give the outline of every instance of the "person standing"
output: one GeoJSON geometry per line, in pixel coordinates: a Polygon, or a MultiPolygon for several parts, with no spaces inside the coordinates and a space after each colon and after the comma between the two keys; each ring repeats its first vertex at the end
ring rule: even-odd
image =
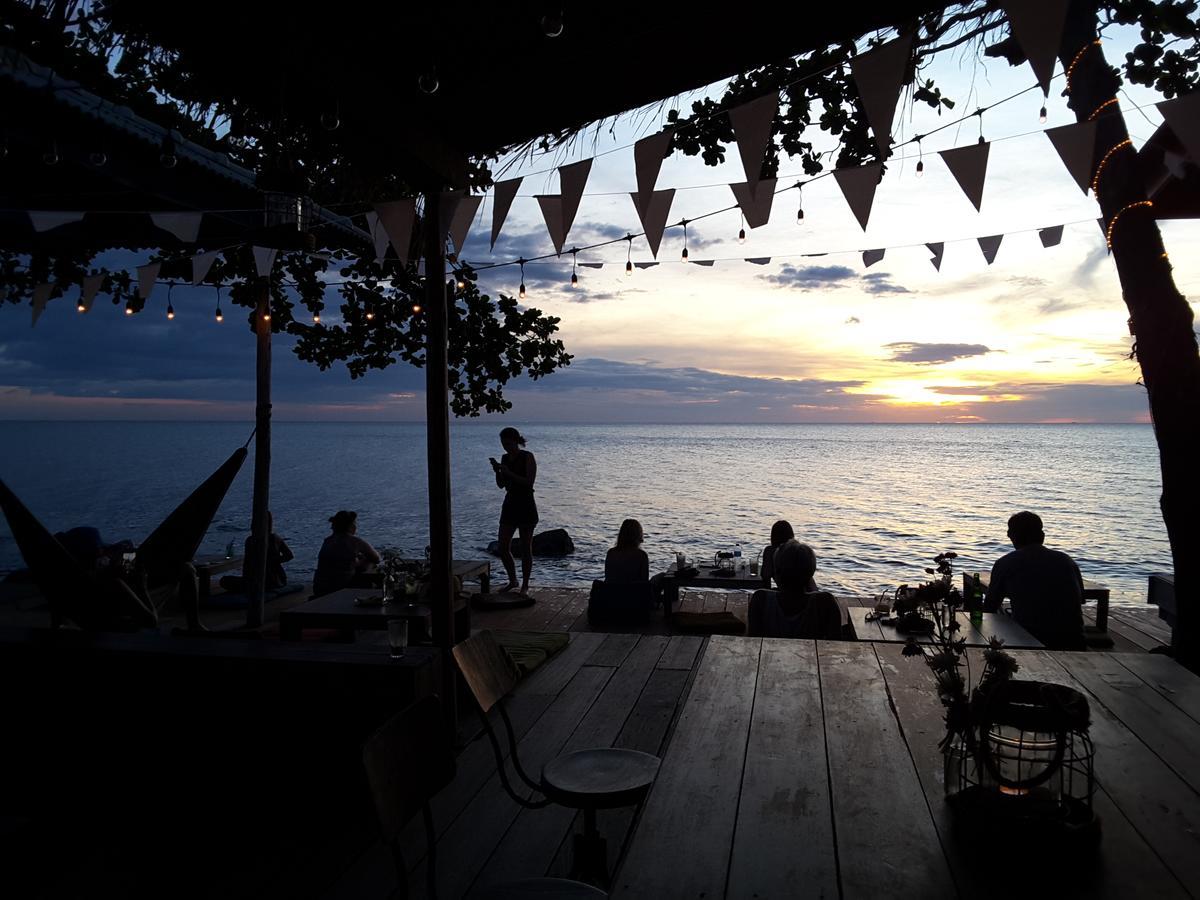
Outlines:
{"type": "Polygon", "coordinates": [[[534,495],[534,485],[537,473],[535,456],[524,448],[526,440],[515,427],[507,427],[500,431],[500,439],[504,452],[500,460],[489,459],[495,474],[497,487],[507,491],[501,510],[498,535],[499,553],[509,581],[499,592],[512,592],[517,586],[514,559],[511,546],[514,535],[518,533],[522,567],[522,577],[519,594],[527,595],[532,568],[532,546],[533,532],[539,518],[534,495]]]}

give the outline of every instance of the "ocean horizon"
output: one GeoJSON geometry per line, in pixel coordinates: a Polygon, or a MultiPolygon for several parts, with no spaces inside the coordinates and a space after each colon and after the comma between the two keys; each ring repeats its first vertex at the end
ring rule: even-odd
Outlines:
{"type": "MultiPolygon", "coordinates": [[[[1008,549],[1004,523],[1013,512],[1031,508],[1045,519],[1047,543],[1076,557],[1085,577],[1110,587],[1114,603],[1144,604],[1148,574],[1171,569],[1169,546],[1157,505],[1161,482],[1152,427],[1133,423],[924,424],[886,423],[765,425],[544,424],[495,419],[451,423],[455,556],[478,558],[494,538],[502,493],[496,489],[487,458],[501,455],[497,435],[503,424],[519,427],[538,461],[539,531],[566,527],[577,551],[564,559],[535,559],[533,584],[584,586],[603,573],[603,557],[624,517],[641,520],[653,569],[666,567],[678,551],[700,560],[726,548],[757,555],[777,518],[787,518],[817,553],[820,586],[845,594],[869,594],[926,578],[924,568],[937,552],[955,550],[962,570],[986,569],[1008,549]]],[[[200,482],[252,435],[252,422],[11,420],[0,422],[0,476],[52,532],[84,524],[98,527],[106,540],[141,540],[200,482]]],[[[420,556],[427,542],[425,435],[423,422],[311,422],[276,420],[272,429],[272,505],[277,529],[297,554],[288,571],[295,580],[310,580],[329,515],[342,507],[359,512],[359,533],[377,547],[420,556]]],[[[200,548],[203,555],[223,555],[230,542],[239,553],[249,527],[253,458],[241,470],[200,548]]],[[[0,522],[0,574],[21,567],[20,555],[5,524],[0,522]]]]}

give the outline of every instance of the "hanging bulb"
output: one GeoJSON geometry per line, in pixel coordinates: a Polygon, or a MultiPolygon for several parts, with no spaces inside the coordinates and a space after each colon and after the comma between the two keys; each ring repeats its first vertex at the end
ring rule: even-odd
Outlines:
{"type": "Polygon", "coordinates": [[[1039,123],[1045,124],[1047,120],[1047,109],[1045,105],[1043,105],[1040,110],[1039,115],[1039,123]]]}
{"type": "Polygon", "coordinates": [[[978,144],[982,145],[986,143],[984,136],[981,133],[978,139],[978,144]]]}
{"type": "Polygon", "coordinates": [[[271,315],[269,311],[263,313],[262,318],[263,322],[269,322],[271,319],[271,315]]]}
{"type": "Polygon", "coordinates": [[[916,164],[915,171],[916,177],[921,177],[924,171],[924,167],[923,160],[919,159],[916,164]]]}
{"type": "Polygon", "coordinates": [[[744,244],[746,240],[746,233],[744,227],[739,230],[738,239],[739,244],[744,244]]]}
{"type": "Polygon", "coordinates": [[[799,207],[797,214],[797,223],[799,224],[803,222],[805,218],[805,214],[803,208],[799,207]]]}
{"type": "Polygon", "coordinates": [[[330,107],[323,111],[320,115],[319,120],[321,127],[327,131],[335,131],[340,125],[340,120],[338,112],[338,105],[336,102],[330,107]]]}
{"type": "Polygon", "coordinates": [[[526,299],[526,287],[523,281],[519,288],[519,293],[518,295],[519,299],[526,299]]]}
{"type": "Polygon", "coordinates": [[[372,321],[375,316],[374,312],[372,308],[368,308],[365,313],[365,317],[368,321],[372,321]]]}
{"type": "Polygon", "coordinates": [[[467,286],[465,278],[460,274],[455,283],[457,290],[461,291],[465,290],[467,286]]]}
{"type": "Polygon", "coordinates": [[[99,168],[104,166],[107,164],[108,160],[107,154],[102,150],[95,150],[90,153],[88,158],[90,164],[94,167],[99,168]]]}
{"type": "Polygon", "coordinates": [[[576,273],[572,272],[570,283],[570,287],[575,289],[578,285],[578,277],[576,273]]]}
{"type": "Polygon", "coordinates": [[[169,301],[166,314],[169,321],[175,319],[175,312],[170,302],[169,301]]]}
{"type": "Polygon", "coordinates": [[[563,12],[559,10],[555,12],[548,13],[542,17],[541,24],[544,34],[548,37],[552,38],[560,36],[563,32],[564,28],[563,12]]]}
{"type": "Polygon", "coordinates": [[[132,316],[134,312],[133,303],[132,298],[126,302],[124,311],[126,316],[132,316]]]}
{"type": "Polygon", "coordinates": [[[687,263],[689,257],[688,248],[685,246],[682,251],[681,258],[681,262],[687,263]]]}
{"type": "Polygon", "coordinates": [[[43,163],[48,166],[54,166],[58,164],[60,158],[57,147],[56,141],[51,140],[42,157],[43,163]]]}
{"type": "Polygon", "coordinates": [[[434,94],[439,88],[439,81],[435,72],[431,71],[418,76],[418,87],[424,93],[430,95],[434,94]]]}
{"type": "Polygon", "coordinates": [[[160,163],[164,169],[173,169],[177,164],[178,160],[175,150],[175,142],[169,133],[163,140],[160,158],[160,163]]]}
{"type": "Polygon", "coordinates": [[[415,314],[419,314],[422,309],[421,305],[418,303],[414,303],[412,306],[412,312],[415,314]]]}
{"type": "Polygon", "coordinates": [[[82,300],[82,298],[77,304],[77,311],[81,313],[86,313],[87,309],[82,300]]]}
{"type": "Polygon", "coordinates": [[[625,272],[627,276],[631,276],[633,272],[633,266],[632,262],[627,260],[626,266],[625,268],[625,272]]]}
{"type": "Polygon", "coordinates": [[[223,315],[219,304],[216,309],[215,316],[215,321],[219,323],[223,322],[223,315]]]}
{"type": "Polygon", "coordinates": [[[312,315],[313,324],[320,324],[320,316],[319,312],[314,312],[312,315]]]}

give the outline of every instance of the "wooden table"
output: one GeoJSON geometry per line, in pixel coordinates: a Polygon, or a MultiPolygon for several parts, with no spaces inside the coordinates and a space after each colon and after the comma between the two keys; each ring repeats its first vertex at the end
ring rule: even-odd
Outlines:
{"type": "MultiPolygon", "coordinates": [[[[361,597],[379,596],[379,590],[368,588],[349,588],[327,594],[281,612],[279,617],[280,635],[283,640],[300,640],[303,628],[324,628],[350,631],[365,630],[386,630],[388,621],[404,617],[405,601],[398,598],[399,602],[366,606],[357,605],[356,600],[361,597]]],[[[468,610],[467,604],[456,597],[455,608],[456,618],[468,610]]],[[[469,633],[469,619],[464,626],[456,622],[455,632],[464,635],[469,633]]]]}
{"type": "Polygon", "coordinates": [[[242,556],[233,557],[214,557],[195,560],[194,565],[198,580],[198,588],[199,604],[201,608],[205,606],[211,594],[211,579],[213,575],[235,570],[241,572],[244,560],[242,556]]]}
{"type": "Polygon", "coordinates": [[[900,644],[716,637],[711,637],[653,786],[612,887],[613,897],[720,897],[935,898],[1022,895],[1068,897],[1195,897],[1200,875],[1200,680],[1165,657],[1143,654],[1015,652],[1022,677],[1069,684],[1089,696],[1098,783],[1095,805],[1103,830],[1099,851],[1085,866],[1062,865],[1061,880],[1050,888],[1045,873],[1032,872],[1000,847],[989,848],[990,862],[970,862],[955,834],[944,798],[942,755],[938,749],[943,714],[929,669],[918,659],[903,657],[900,644]]]}
{"type": "MultiPolygon", "coordinates": [[[[480,594],[490,594],[490,572],[491,560],[452,560],[452,574],[465,581],[471,579],[477,579],[480,584],[480,594]]],[[[408,565],[428,564],[428,560],[402,559],[402,563],[408,565]]]]}
{"type": "MultiPolygon", "coordinates": [[[[1095,600],[1097,605],[1095,626],[1085,626],[1086,631],[1106,634],[1109,609],[1110,590],[1099,583],[1084,579],[1082,598],[1085,602],[1089,600],[1095,600]]],[[[990,583],[990,572],[981,572],[973,573],[963,572],[963,591],[965,595],[969,589],[967,584],[974,576],[978,576],[982,587],[986,591],[990,583]]]]}
{"type": "MultiPolygon", "coordinates": [[[[971,625],[969,614],[961,613],[957,616],[960,627],[959,636],[966,638],[968,647],[987,647],[992,637],[1003,639],[1006,649],[1040,649],[1044,645],[1006,613],[983,613],[983,623],[978,627],[971,625]]],[[[893,623],[883,623],[877,620],[867,621],[866,616],[872,613],[872,609],[861,607],[850,607],[847,611],[856,636],[861,641],[896,643],[905,643],[910,635],[899,631],[893,623]]],[[[930,641],[929,635],[912,635],[920,642],[925,643],[930,641]]]]}
{"type": "Polygon", "coordinates": [[[683,587],[716,588],[734,590],[753,591],[767,587],[761,575],[751,575],[749,567],[734,570],[733,576],[722,577],[712,574],[718,569],[710,565],[698,567],[698,574],[694,576],[678,576],[674,563],[665,573],[664,586],[664,613],[669,618],[673,606],[677,606],[679,601],[679,591],[683,587]]]}

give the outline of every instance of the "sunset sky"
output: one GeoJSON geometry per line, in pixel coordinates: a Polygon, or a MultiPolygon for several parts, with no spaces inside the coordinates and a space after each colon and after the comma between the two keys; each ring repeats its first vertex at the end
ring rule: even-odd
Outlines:
{"type": "MultiPolygon", "coordinates": [[[[599,422],[1146,421],[1146,409],[1116,274],[1097,223],[1098,207],[1070,178],[1041,129],[1074,121],[1061,96],[1062,76],[1053,83],[1047,124],[1037,122],[1042,95],[1035,90],[985,113],[982,132],[992,143],[982,214],[976,212],[936,153],[975,142],[981,130],[975,118],[924,141],[925,176],[915,176],[916,148],[904,147],[879,186],[868,232],[864,236],[832,178],[823,178],[803,190],[804,222],[797,225],[797,191],[777,195],[770,222],[739,245],[736,210],[688,226],[691,259],[715,259],[712,268],[680,263],[682,229],[667,228],[656,267],[624,276],[625,242],[578,256],[581,262],[604,262],[603,269],[580,269],[580,289],[569,290],[570,259],[526,266],[527,303],[562,319],[561,336],[576,360],[569,368],[537,383],[521,381],[507,391],[521,420],[599,422]],[[995,263],[988,267],[974,238],[1006,233],[995,263]],[[1043,250],[1036,229],[1066,224],[1061,245],[1043,250]],[[946,241],[943,269],[935,272],[923,243],[946,241]],[[864,269],[861,250],[888,247],[884,260],[864,269]],[[770,256],[770,264],[753,266],[742,258],[770,256]]],[[[253,414],[254,344],[240,313],[214,323],[212,288],[174,291],[175,322],[165,320],[166,290],[161,286],[144,313],[130,320],[103,300],[88,317],[75,314],[73,296],[51,303],[35,330],[29,329],[28,308],[0,310],[0,418],[247,418],[253,414]]],[[[527,162],[524,183],[493,255],[488,248],[492,197],[485,200],[464,257],[480,265],[552,252],[534,195],[559,191],[553,166],[599,154],[567,245],[583,245],[641,230],[628,193],[635,186],[632,142],[658,129],[658,113],[627,118],[582,140],[572,153],[527,162]]],[[[352,382],[342,367],[323,373],[293,357],[286,335],[276,337],[275,414],[282,419],[422,420],[422,372],[400,365],[352,382]]],[[[1034,84],[1030,69],[950,51],[925,70],[958,105],[940,120],[956,118],[1034,84]]],[[[671,223],[733,205],[727,182],[743,180],[735,148],[718,168],[676,154],[664,163],[657,187],[677,187],[671,223]]],[[[1180,291],[1193,298],[1200,292],[1199,223],[1162,223],[1180,291]]],[[[1137,147],[1161,121],[1149,92],[1127,87],[1120,101],[1137,147]]],[[[937,126],[938,116],[903,100],[894,133],[899,141],[937,126]]],[[[517,290],[518,270],[509,266],[482,275],[484,291],[517,290]]],[[[1111,62],[1122,58],[1130,38],[1113,30],[1104,48],[1111,62]]],[[[797,161],[781,164],[781,187],[803,177],[797,161]]],[[[644,239],[631,248],[634,262],[653,261],[644,239]]],[[[833,148],[829,135],[812,130],[819,148],[833,148]]]]}

